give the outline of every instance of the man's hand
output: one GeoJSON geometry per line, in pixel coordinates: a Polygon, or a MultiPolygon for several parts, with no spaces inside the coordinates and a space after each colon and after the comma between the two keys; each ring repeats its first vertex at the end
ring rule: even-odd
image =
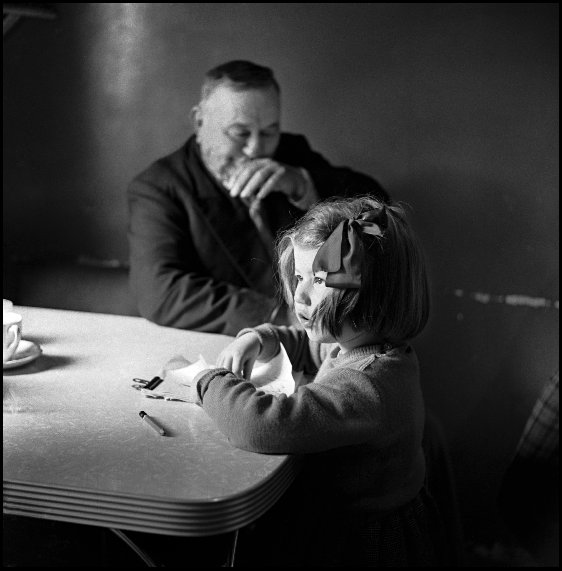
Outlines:
{"type": "Polygon", "coordinates": [[[311,184],[310,180],[301,169],[280,163],[270,158],[260,158],[245,161],[240,164],[232,174],[226,185],[232,197],[238,197],[248,204],[261,200],[274,191],[284,193],[292,202],[297,202],[303,199],[309,190],[311,184]]]}

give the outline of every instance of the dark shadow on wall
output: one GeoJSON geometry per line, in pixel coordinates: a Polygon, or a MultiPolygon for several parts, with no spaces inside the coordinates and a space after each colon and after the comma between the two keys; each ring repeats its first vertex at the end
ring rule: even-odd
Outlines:
{"type": "Polygon", "coordinates": [[[404,196],[412,207],[411,216],[427,256],[432,278],[432,312],[428,327],[414,343],[419,354],[424,393],[428,407],[436,413],[444,425],[459,493],[459,501],[468,542],[475,545],[490,545],[508,539],[496,507],[502,477],[512,456],[527,417],[544,381],[559,364],[559,339],[557,210],[544,206],[558,203],[558,198],[547,193],[528,195],[525,187],[479,177],[476,169],[460,181],[454,173],[421,169],[390,191],[397,200],[404,196]]]}
{"type": "Polygon", "coordinates": [[[107,267],[89,265],[85,263],[56,261],[51,263],[41,262],[20,262],[12,265],[9,296],[15,304],[20,305],[133,316],[139,315],[136,305],[129,288],[128,277],[128,270],[125,266],[107,267]]]}

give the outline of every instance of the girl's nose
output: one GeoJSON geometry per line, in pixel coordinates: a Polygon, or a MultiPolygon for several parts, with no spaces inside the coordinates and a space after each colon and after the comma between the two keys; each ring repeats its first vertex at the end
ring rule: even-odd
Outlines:
{"type": "Polygon", "coordinates": [[[295,290],[294,297],[294,302],[304,305],[310,305],[311,301],[310,297],[305,286],[303,282],[299,282],[295,290]]]}

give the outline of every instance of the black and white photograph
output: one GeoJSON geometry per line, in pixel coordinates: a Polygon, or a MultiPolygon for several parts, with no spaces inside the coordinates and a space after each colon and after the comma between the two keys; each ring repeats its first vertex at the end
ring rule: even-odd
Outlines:
{"type": "Polygon", "coordinates": [[[3,3],[3,567],[559,567],[559,3],[3,3]]]}

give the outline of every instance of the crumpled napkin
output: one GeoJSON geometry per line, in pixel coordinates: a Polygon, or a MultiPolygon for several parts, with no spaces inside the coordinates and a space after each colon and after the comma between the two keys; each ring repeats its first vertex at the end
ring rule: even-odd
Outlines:
{"type": "Polygon", "coordinates": [[[288,396],[294,392],[295,388],[295,381],[293,375],[292,365],[285,350],[284,346],[280,343],[280,351],[273,359],[268,362],[264,362],[256,361],[251,376],[251,382],[258,388],[266,393],[279,394],[283,393],[288,396]]]}
{"type": "MultiPolygon", "coordinates": [[[[187,402],[194,402],[191,386],[194,378],[203,370],[215,367],[207,362],[200,354],[198,360],[192,363],[183,356],[179,355],[169,360],[163,367],[160,376],[165,380],[153,390],[142,390],[143,395],[158,398],[164,398],[168,400],[181,400],[187,402]]],[[[256,361],[250,379],[253,384],[262,391],[273,394],[284,394],[289,395],[293,393],[295,388],[295,382],[292,372],[292,365],[282,344],[279,353],[271,360],[267,362],[256,361]]]]}

